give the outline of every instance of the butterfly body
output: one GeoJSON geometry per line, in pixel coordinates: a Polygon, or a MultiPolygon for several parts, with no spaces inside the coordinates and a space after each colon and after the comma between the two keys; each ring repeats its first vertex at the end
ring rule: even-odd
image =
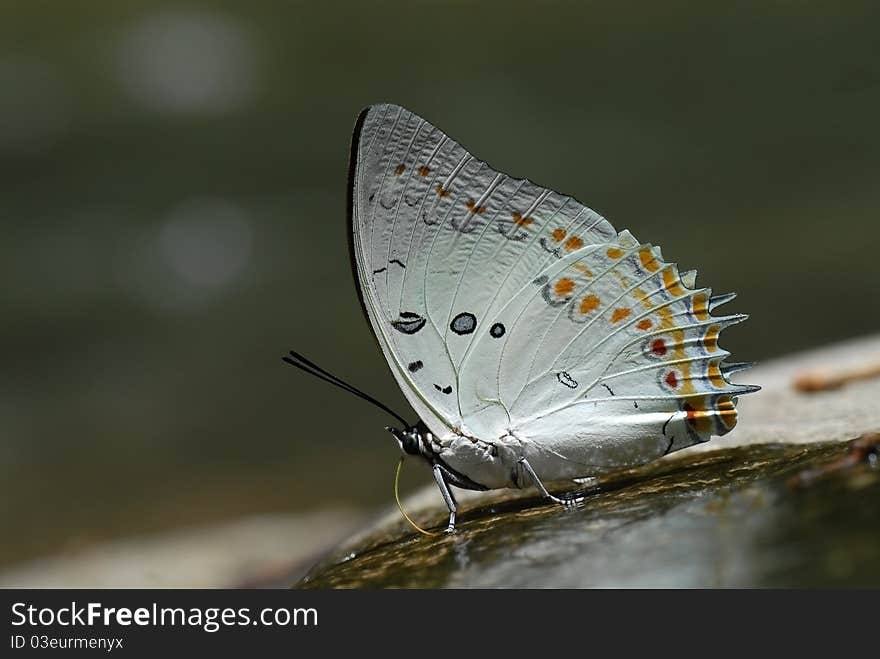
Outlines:
{"type": "Polygon", "coordinates": [[[736,423],[735,397],[758,388],[730,383],[727,376],[744,365],[726,364],[728,353],[718,346],[718,333],[746,316],[713,316],[710,311],[731,299],[696,286],[694,272],[680,273],[675,264],[664,262],[659,248],[615,229],[605,218],[568,196],[497,171],[422,118],[398,106],[385,104],[368,107],[358,120],[353,138],[349,198],[352,263],[366,314],[396,380],[422,422],[409,429],[418,452],[435,468],[435,478],[475,489],[518,487],[581,477],[640,464],[729,431],[736,423]]]}

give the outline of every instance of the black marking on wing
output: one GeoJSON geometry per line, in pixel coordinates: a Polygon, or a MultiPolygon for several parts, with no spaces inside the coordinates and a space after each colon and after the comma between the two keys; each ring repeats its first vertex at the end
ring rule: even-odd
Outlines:
{"type": "Polygon", "coordinates": [[[417,372],[419,370],[423,367],[423,363],[420,359],[409,364],[408,365],[408,370],[413,373],[417,372]]]}
{"type": "Polygon", "coordinates": [[[426,323],[426,319],[418,314],[411,312],[400,312],[400,318],[390,322],[393,328],[405,334],[414,334],[421,330],[426,323]]]}
{"type": "Polygon", "coordinates": [[[557,375],[558,381],[565,386],[572,389],[577,388],[578,382],[571,377],[570,374],[564,371],[560,371],[557,375]]]}
{"type": "Polygon", "coordinates": [[[666,420],[662,427],[662,433],[665,437],[666,430],[669,423],[674,417],[674,413],[670,418],[666,420]]]}
{"type": "MultiPolygon", "coordinates": [[[[404,263],[397,259],[392,259],[388,264],[396,264],[405,269],[404,263]]],[[[387,266],[383,266],[382,268],[377,269],[373,271],[373,274],[378,274],[387,270],[387,266]]]]}
{"type": "Polygon", "coordinates": [[[477,323],[477,320],[475,315],[469,312],[462,312],[454,317],[450,324],[450,329],[455,333],[459,335],[466,335],[475,331],[477,323]]]}
{"type": "Polygon", "coordinates": [[[501,323],[496,323],[491,326],[489,333],[494,338],[501,338],[505,334],[506,330],[505,326],[501,323]]]}
{"type": "Polygon", "coordinates": [[[442,387],[435,383],[434,386],[437,390],[445,394],[451,394],[453,390],[452,386],[446,385],[448,386],[442,387]]]}
{"type": "Polygon", "coordinates": [[[667,447],[663,455],[668,455],[671,450],[674,442],[675,436],[674,438],[674,434],[670,439],[667,447]]]}
{"type": "Polygon", "coordinates": [[[536,279],[533,283],[537,285],[542,285],[541,293],[542,297],[547,304],[552,307],[558,307],[569,303],[573,298],[573,296],[569,295],[560,300],[554,300],[552,297],[551,285],[545,275],[536,279]]]}
{"type": "MultiPolygon", "coordinates": [[[[516,242],[520,242],[529,237],[529,232],[520,228],[513,219],[499,218],[496,222],[496,230],[506,239],[516,242]]],[[[511,218],[522,217],[519,213],[511,212],[511,218]]]]}
{"type": "Polygon", "coordinates": [[[612,389],[607,384],[603,383],[602,382],[602,386],[606,388],[610,394],[610,395],[614,396],[615,395],[612,389]]]}
{"type": "Polygon", "coordinates": [[[558,248],[549,244],[545,237],[540,237],[539,243],[544,250],[552,254],[557,258],[561,258],[561,256],[558,248]]]}

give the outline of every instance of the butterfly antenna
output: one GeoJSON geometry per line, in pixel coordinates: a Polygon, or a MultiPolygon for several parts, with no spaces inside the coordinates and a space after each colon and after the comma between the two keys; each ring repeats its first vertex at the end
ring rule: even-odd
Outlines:
{"type": "Polygon", "coordinates": [[[404,428],[408,427],[409,423],[404,418],[389,407],[368,394],[341,379],[315,364],[296,351],[291,350],[288,355],[281,357],[283,361],[307,373],[336,386],[346,391],[371,403],[377,407],[388,413],[400,421],[404,428]]]}

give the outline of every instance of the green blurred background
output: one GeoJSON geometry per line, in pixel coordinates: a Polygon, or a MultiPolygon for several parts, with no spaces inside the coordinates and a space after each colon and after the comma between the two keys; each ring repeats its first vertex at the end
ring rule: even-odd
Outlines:
{"type": "Polygon", "coordinates": [[[280,364],[281,353],[295,347],[396,407],[407,409],[360,313],[349,269],[345,221],[347,153],[351,127],[362,106],[392,100],[420,113],[497,167],[572,194],[699,275],[718,292],[739,291],[735,310],[753,314],[750,321],[724,336],[736,359],[759,360],[876,330],[880,191],[880,26],[873,3],[744,2],[740,3],[370,2],[6,2],[0,4],[0,429],[0,565],[128,534],[206,523],[258,512],[307,510],[322,504],[371,507],[388,500],[397,448],[381,428],[388,420],[383,413],[280,364]]]}

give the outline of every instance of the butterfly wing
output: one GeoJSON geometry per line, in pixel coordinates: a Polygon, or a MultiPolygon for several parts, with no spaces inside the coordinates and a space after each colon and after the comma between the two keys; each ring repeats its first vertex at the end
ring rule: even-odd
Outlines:
{"type": "Polygon", "coordinates": [[[640,243],[626,231],[618,233],[607,220],[572,198],[494,170],[423,119],[396,105],[378,105],[365,110],[355,134],[352,183],[353,260],[370,320],[395,376],[418,413],[435,433],[453,432],[490,441],[506,437],[547,448],[548,461],[563,458],[576,466],[590,459],[617,460],[612,443],[644,460],[726,431],[735,423],[734,396],[754,389],[729,384],[725,378],[724,353],[716,344],[719,331],[743,317],[711,317],[709,289],[694,289],[694,274],[680,275],[675,265],[664,263],[659,248],[640,243]]]}

